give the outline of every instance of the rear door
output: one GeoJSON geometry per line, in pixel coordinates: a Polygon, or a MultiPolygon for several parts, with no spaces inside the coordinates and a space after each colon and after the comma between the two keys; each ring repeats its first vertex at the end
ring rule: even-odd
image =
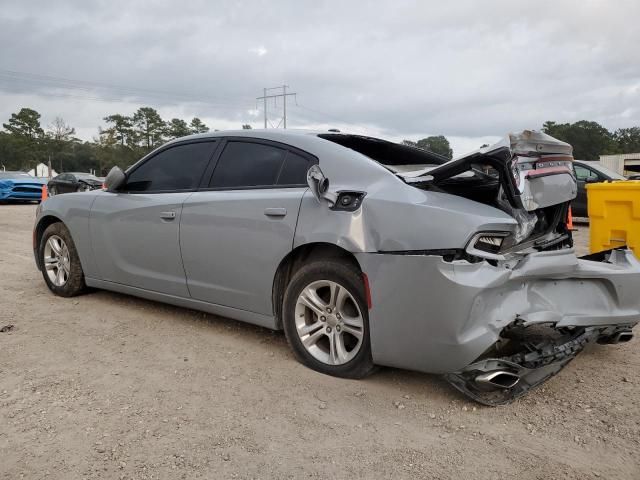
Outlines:
{"type": "Polygon", "coordinates": [[[183,203],[197,188],[217,144],[211,140],[173,145],[156,153],[128,171],[126,184],[117,192],[101,192],[96,198],[91,211],[90,228],[93,251],[103,280],[182,297],[189,297],[180,253],[179,232],[183,203]]]}
{"type": "Polygon", "coordinates": [[[282,144],[244,138],[226,139],[207,187],[190,196],[184,204],[180,226],[181,250],[190,293],[194,299],[268,315],[273,314],[271,298],[274,276],[280,262],[291,249],[301,200],[306,188],[306,171],[316,161],[313,157],[282,144]]]}

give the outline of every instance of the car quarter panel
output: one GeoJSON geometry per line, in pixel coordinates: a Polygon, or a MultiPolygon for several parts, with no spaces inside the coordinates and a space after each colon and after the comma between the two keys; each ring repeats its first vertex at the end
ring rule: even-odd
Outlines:
{"type": "Polygon", "coordinates": [[[534,253],[515,265],[493,266],[486,262],[472,263],[461,261],[446,262],[440,256],[357,253],[356,257],[369,279],[373,307],[369,313],[371,342],[374,362],[383,365],[434,373],[454,372],[471,363],[496,342],[502,329],[519,317],[527,324],[553,322],[560,326],[630,325],[640,322],[640,306],[637,301],[637,293],[640,289],[640,263],[629,250],[613,253],[610,263],[576,259],[573,249],[534,253]]]}
{"type": "MultiPolygon", "coordinates": [[[[371,185],[360,209],[355,212],[334,211],[328,208],[327,204],[318,202],[310,192],[306,193],[303,199],[293,247],[315,242],[333,243],[351,252],[401,251],[464,248],[472,236],[479,231],[512,231],[517,224],[515,220],[500,210],[453,195],[422,191],[405,185],[398,179],[399,185],[391,175],[390,182],[384,181],[371,185]]],[[[334,191],[354,189],[338,185],[334,191]]]]}

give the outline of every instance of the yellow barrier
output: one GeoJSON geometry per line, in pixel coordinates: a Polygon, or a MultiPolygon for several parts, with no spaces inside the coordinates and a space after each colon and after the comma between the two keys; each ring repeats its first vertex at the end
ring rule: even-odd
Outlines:
{"type": "Polygon", "coordinates": [[[633,250],[636,256],[640,259],[640,181],[613,181],[586,185],[588,202],[588,212],[590,223],[590,249],[591,253],[627,245],[633,250]]]}

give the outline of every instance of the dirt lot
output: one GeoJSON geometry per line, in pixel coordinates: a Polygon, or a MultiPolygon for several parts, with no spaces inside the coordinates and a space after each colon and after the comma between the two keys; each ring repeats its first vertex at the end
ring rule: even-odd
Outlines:
{"type": "MultiPolygon", "coordinates": [[[[463,398],[438,377],[385,368],[364,381],[339,380],[310,371],[294,361],[283,335],[227,319],[106,292],[96,292],[70,300],[51,296],[34,264],[31,251],[31,230],[35,206],[0,206],[0,325],[15,324],[13,332],[0,334],[0,479],[35,478],[418,478],[531,479],[640,478],[640,354],[637,340],[624,346],[590,348],[553,380],[515,404],[499,408],[484,408],[463,398]]],[[[586,238],[583,226],[578,236],[586,238]]]]}

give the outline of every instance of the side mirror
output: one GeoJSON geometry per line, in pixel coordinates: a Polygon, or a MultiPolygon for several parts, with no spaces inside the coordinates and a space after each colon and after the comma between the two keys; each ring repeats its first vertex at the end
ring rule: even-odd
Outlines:
{"type": "Polygon", "coordinates": [[[105,180],[105,185],[108,191],[115,191],[124,184],[126,180],[126,176],[124,172],[118,167],[114,166],[109,172],[105,180]]]}
{"type": "Polygon", "coordinates": [[[336,195],[328,191],[329,187],[329,179],[325,177],[322,171],[318,165],[312,165],[307,172],[307,182],[311,191],[318,202],[322,203],[322,200],[326,200],[329,204],[329,206],[333,206],[337,199],[336,195]]]}
{"type": "Polygon", "coordinates": [[[599,178],[593,177],[588,177],[585,179],[585,183],[598,183],[600,181],[599,178]]]}

